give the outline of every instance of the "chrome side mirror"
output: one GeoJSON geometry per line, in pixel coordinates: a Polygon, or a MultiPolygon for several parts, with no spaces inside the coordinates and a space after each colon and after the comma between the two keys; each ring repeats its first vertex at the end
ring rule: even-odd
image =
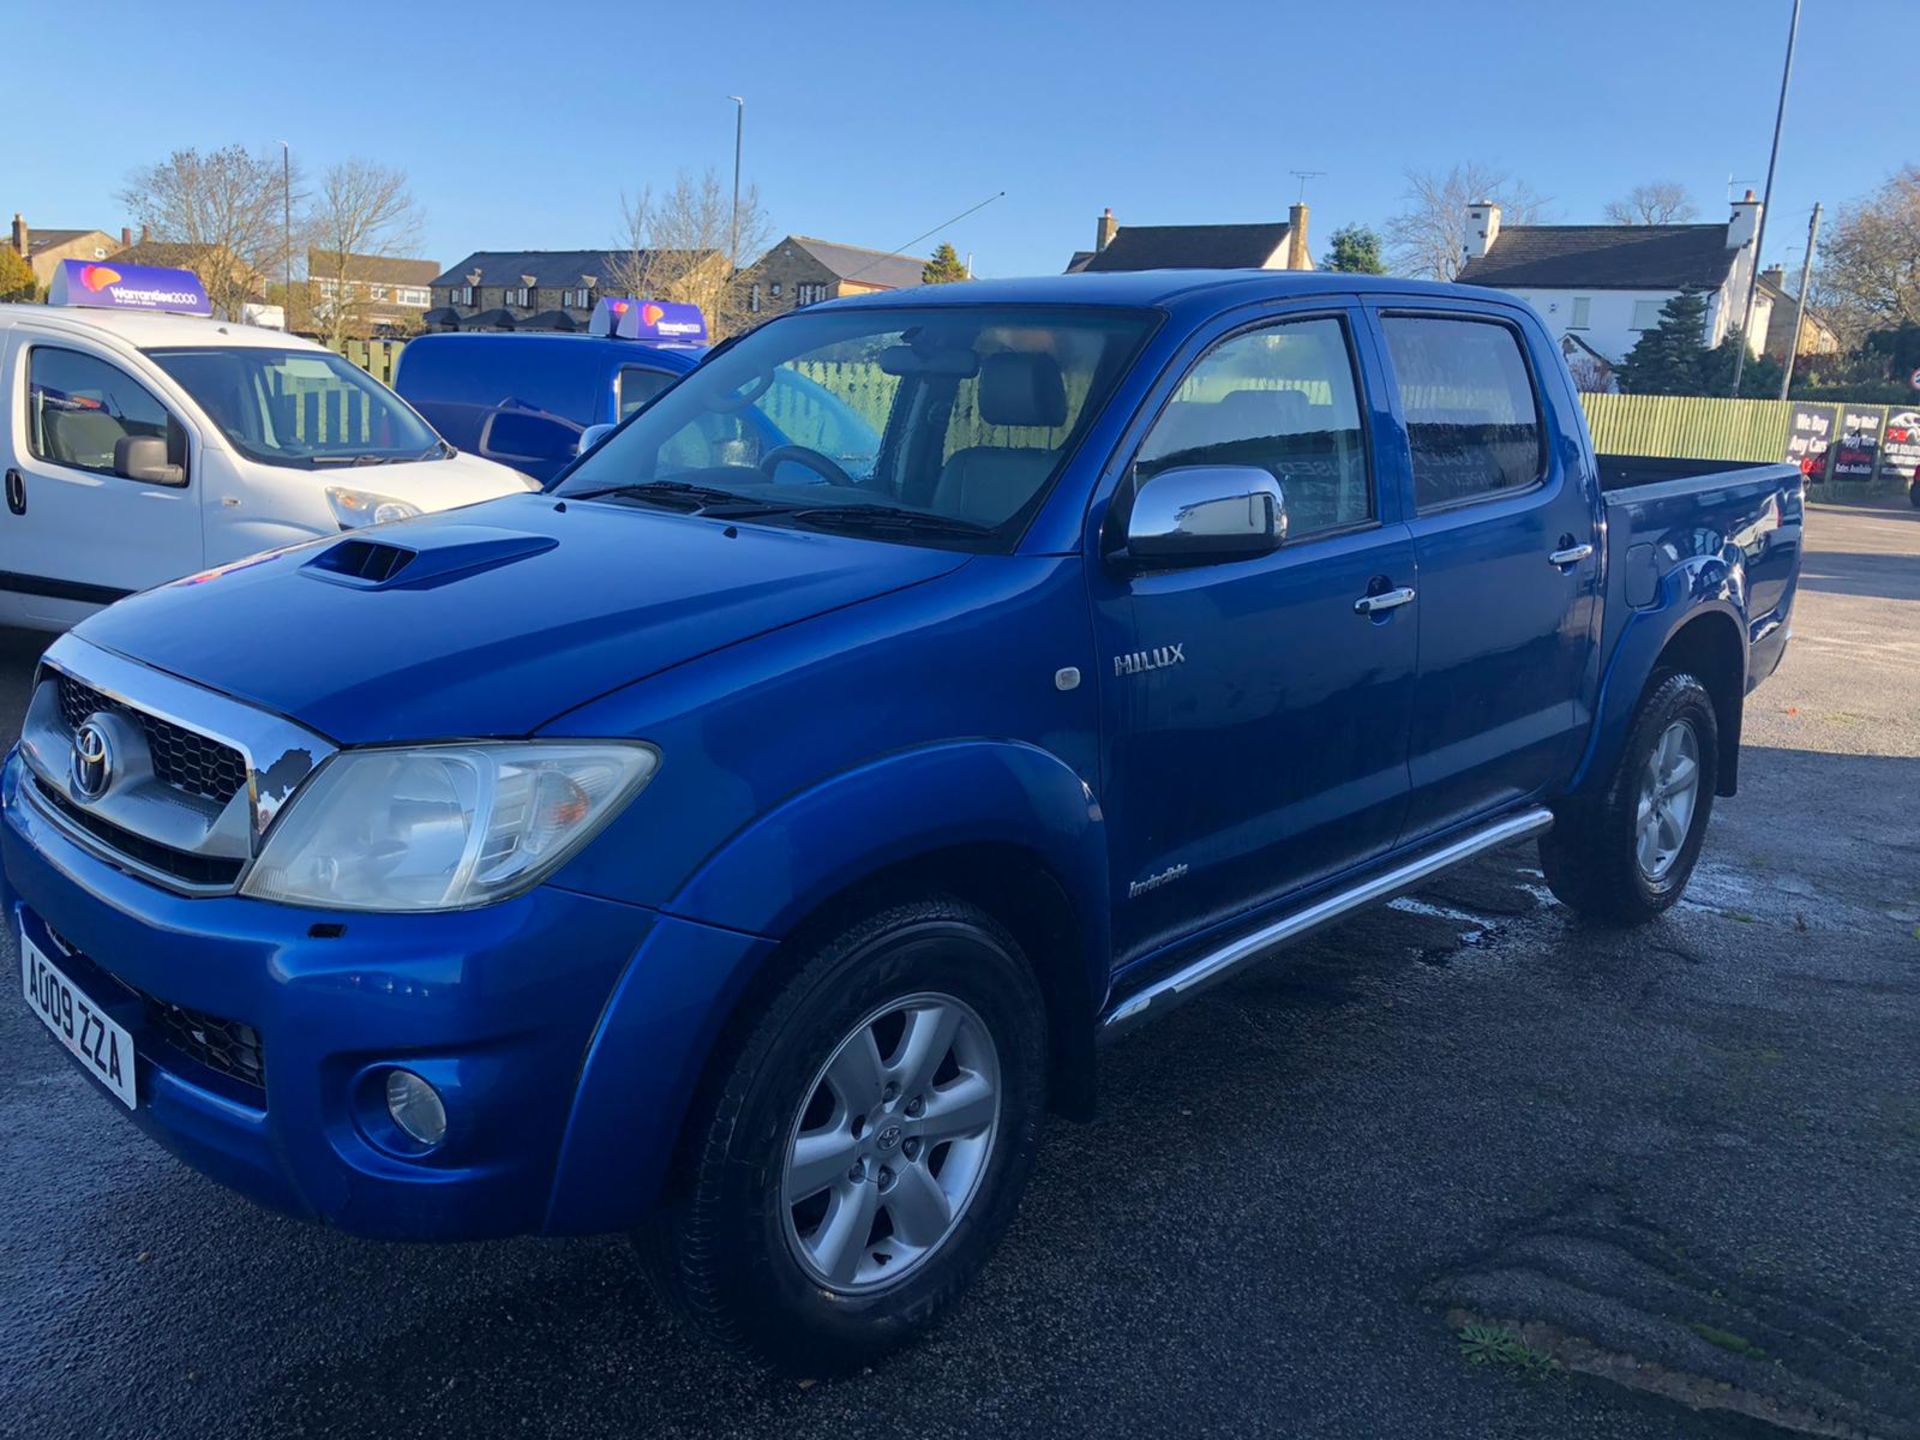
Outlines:
{"type": "Polygon", "coordinates": [[[618,426],[607,422],[587,426],[581,433],[576,448],[576,455],[585,455],[618,426]]]}
{"type": "Polygon", "coordinates": [[[1157,564],[1203,563],[1258,556],[1276,550],[1286,539],[1287,521],[1284,494],[1278,481],[1262,468],[1239,466],[1194,466],[1164,470],[1139,483],[1128,520],[1126,554],[1135,560],[1157,564]]]}

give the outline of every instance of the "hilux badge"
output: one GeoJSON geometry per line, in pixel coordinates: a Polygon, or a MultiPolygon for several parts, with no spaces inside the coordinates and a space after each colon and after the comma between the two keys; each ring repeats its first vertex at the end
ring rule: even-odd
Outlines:
{"type": "Polygon", "coordinates": [[[71,781],[76,797],[89,802],[99,800],[106,792],[112,780],[113,758],[106,730],[93,716],[81,724],[74,734],[71,767],[71,781]]]}
{"type": "Polygon", "coordinates": [[[1184,663],[1183,642],[1114,656],[1114,675],[1119,676],[1136,674],[1184,663]]]}

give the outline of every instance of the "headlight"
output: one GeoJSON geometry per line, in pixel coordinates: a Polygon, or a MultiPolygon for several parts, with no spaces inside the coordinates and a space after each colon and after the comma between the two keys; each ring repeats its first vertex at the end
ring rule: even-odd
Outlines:
{"type": "Polygon", "coordinates": [[[385,911],[422,911],[467,908],[497,901],[531,888],[579,849],[641,789],[659,765],[656,751],[642,745],[607,742],[510,742],[344,751],[330,759],[279,816],[241,891],[258,899],[325,908],[385,911]]]}
{"type": "Polygon", "coordinates": [[[329,486],[325,492],[334,516],[343,530],[417,516],[422,513],[418,507],[408,502],[384,495],[341,487],[329,486]]]}

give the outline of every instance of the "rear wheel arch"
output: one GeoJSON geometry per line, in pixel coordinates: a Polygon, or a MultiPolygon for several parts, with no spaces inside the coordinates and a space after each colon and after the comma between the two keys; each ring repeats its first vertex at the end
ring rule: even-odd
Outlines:
{"type": "Polygon", "coordinates": [[[1707,610],[1687,620],[1666,641],[1656,659],[1635,712],[1671,673],[1692,674],[1711,696],[1717,723],[1720,761],[1714,794],[1731,797],[1736,791],[1739,746],[1746,685],[1746,649],[1738,620],[1723,611],[1707,610]]]}

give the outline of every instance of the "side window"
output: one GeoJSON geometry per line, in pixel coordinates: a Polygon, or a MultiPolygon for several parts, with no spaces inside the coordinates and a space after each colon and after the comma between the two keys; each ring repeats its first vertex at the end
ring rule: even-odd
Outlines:
{"type": "Polygon", "coordinates": [[[1292,540],[1371,519],[1373,505],[1352,355],[1344,323],[1332,317],[1279,323],[1230,338],[1209,351],[1190,372],[1144,442],[1135,462],[1140,479],[1167,468],[1203,465],[1249,465],[1270,471],[1283,486],[1292,540]]]}
{"type": "Polygon", "coordinates": [[[618,418],[623,420],[664,390],[674,377],[666,372],[624,366],[618,373],[618,418]]]}
{"type": "Polygon", "coordinates": [[[1544,470],[1544,432],[1534,388],[1516,331],[1504,323],[1455,317],[1389,315],[1381,318],[1411,447],[1416,506],[1423,510],[1529,486],[1540,479],[1544,470]]]}
{"type": "Polygon", "coordinates": [[[116,365],[80,352],[36,344],[27,353],[27,426],[30,452],[40,460],[97,473],[113,474],[115,442],[126,436],[154,436],[166,440],[169,463],[186,464],[186,436],[181,426],[149,391],[116,365]]]}

